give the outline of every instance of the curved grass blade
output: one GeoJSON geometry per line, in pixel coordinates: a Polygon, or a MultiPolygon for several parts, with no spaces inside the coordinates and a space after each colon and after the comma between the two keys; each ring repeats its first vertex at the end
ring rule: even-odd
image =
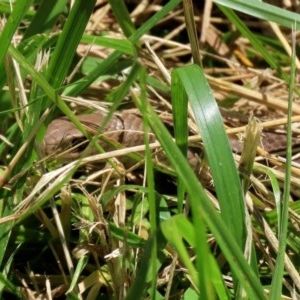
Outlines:
{"type": "Polygon", "coordinates": [[[230,9],[229,8],[220,6],[221,11],[225,14],[228,19],[234,24],[244,37],[246,37],[251,43],[254,48],[262,55],[265,60],[270,66],[272,68],[276,70],[280,76],[281,77],[282,77],[287,83],[289,79],[286,73],[283,72],[280,64],[277,63],[267,50],[262,43],[260,39],[257,38],[249,29],[245,24],[238,16],[235,12],[230,9]]]}
{"type": "MultiPolygon", "coordinates": [[[[116,51],[111,54],[111,55],[92,71],[91,71],[89,75],[84,78],[77,81],[75,85],[68,89],[67,95],[74,96],[78,96],[96,80],[99,76],[103,75],[110,70],[112,66],[118,62],[123,54],[122,52],[116,51]]],[[[145,34],[152,28],[173,9],[180,4],[180,0],[171,0],[156,13],[150,18],[139,28],[130,36],[129,40],[134,44],[138,43],[139,39],[145,34]]]]}
{"type": "Polygon", "coordinates": [[[222,217],[242,250],[244,249],[246,231],[245,226],[245,208],[240,180],[235,165],[230,146],[219,110],[208,84],[202,71],[197,65],[193,65],[174,70],[172,76],[172,80],[179,77],[185,89],[191,104],[195,117],[196,122],[200,130],[202,138],[204,143],[205,151],[211,170],[221,210],[222,217]]]}
{"type": "MultiPolygon", "coordinates": [[[[175,83],[172,84],[171,93],[173,112],[174,128],[174,135],[176,143],[181,150],[185,157],[187,155],[188,145],[188,122],[187,124],[188,116],[188,110],[186,93],[185,92],[181,85],[175,83]]],[[[178,182],[177,192],[178,204],[178,212],[181,213],[183,208],[183,204],[185,191],[185,187],[179,177],[178,182]]]]}
{"type": "Polygon", "coordinates": [[[289,202],[290,193],[291,175],[292,149],[292,129],[291,125],[293,98],[293,93],[295,84],[296,74],[296,42],[295,23],[293,26],[294,30],[292,34],[292,54],[290,74],[289,92],[288,101],[288,110],[287,137],[286,162],[286,168],[284,186],[284,192],[282,202],[282,210],[280,216],[280,220],[281,220],[278,234],[279,246],[277,260],[276,258],[275,270],[272,277],[272,281],[270,295],[270,299],[275,300],[281,297],[282,286],[284,273],[284,265],[286,252],[287,234],[288,236],[289,202]]]}
{"type": "Polygon", "coordinates": [[[109,0],[110,5],[116,18],[118,24],[121,28],[125,36],[128,37],[135,32],[135,27],[131,19],[131,18],[124,1],[122,0],[109,0]]]}
{"type": "Polygon", "coordinates": [[[0,63],[2,63],[7,51],[13,37],[13,36],[17,30],[19,25],[30,6],[32,2],[32,0],[20,0],[15,2],[15,4],[12,12],[6,23],[4,28],[1,33],[0,38],[0,63]]]}
{"type": "Polygon", "coordinates": [[[68,2],[67,0],[62,0],[58,1],[54,0],[42,1],[41,2],[38,9],[34,17],[26,31],[23,36],[22,40],[24,40],[40,33],[49,33],[57,21],[57,19],[63,12],[68,2]]]}
{"type": "Polygon", "coordinates": [[[300,14],[292,12],[261,1],[254,1],[232,0],[214,0],[214,2],[223,6],[233,9],[264,20],[271,21],[284,26],[290,28],[295,24],[298,31],[300,28],[300,14]]]}
{"type": "MultiPolygon", "coordinates": [[[[196,243],[196,232],[195,227],[189,222],[185,216],[181,215],[177,215],[162,223],[162,230],[167,239],[177,248],[177,251],[182,261],[190,272],[191,276],[194,280],[197,280],[197,275],[195,268],[191,262],[190,258],[186,249],[184,246],[183,238],[190,246],[195,247],[196,243]]],[[[206,268],[205,273],[206,275],[211,276],[203,280],[202,278],[203,283],[207,285],[205,289],[212,283],[217,294],[219,299],[228,299],[228,292],[224,284],[223,278],[215,259],[211,253],[207,248],[206,237],[205,234],[203,242],[203,253],[205,257],[202,256],[206,268]],[[207,280],[207,279],[211,279],[211,283],[207,280]]],[[[206,293],[206,296],[204,296],[203,289],[201,289],[201,298],[210,299],[215,299],[215,295],[211,290],[206,293]]]]}
{"type": "MultiPolygon", "coordinates": [[[[215,210],[210,200],[206,194],[198,179],[188,164],[185,158],[172,139],[168,131],[162,123],[160,119],[149,105],[146,112],[144,112],[144,117],[146,117],[154,133],[164,149],[169,160],[178,175],[184,183],[189,194],[192,213],[192,220],[195,230],[201,226],[199,222],[199,214],[203,215],[204,220],[210,230],[216,239],[223,253],[231,267],[232,271],[239,280],[251,299],[264,299],[262,288],[258,278],[246,261],[241,250],[240,246],[233,237],[228,227],[215,210]]],[[[196,252],[199,248],[203,247],[202,240],[196,236],[196,252]]],[[[141,108],[141,104],[136,100],[137,107],[141,108]]],[[[202,253],[200,249],[198,253],[202,253]]]]}
{"type": "Polygon", "coordinates": [[[114,38],[110,37],[103,36],[99,36],[83,35],[82,39],[81,37],[81,42],[84,43],[88,44],[99,45],[106,48],[110,48],[116,50],[117,50],[125,54],[132,56],[136,56],[137,54],[136,49],[135,49],[133,44],[127,39],[114,38]]]}
{"type": "Polygon", "coordinates": [[[76,52],[76,50],[84,31],[87,23],[94,8],[96,0],[90,0],[88,1],[75,1],[75,3],[71,10],[66,23],[60,35],[56,46],[51,58],[47,72],[47,78],[50,84],[55,88],[59,88],[62,84],[66,77],[69,71],[72,60],[76,52]]]}

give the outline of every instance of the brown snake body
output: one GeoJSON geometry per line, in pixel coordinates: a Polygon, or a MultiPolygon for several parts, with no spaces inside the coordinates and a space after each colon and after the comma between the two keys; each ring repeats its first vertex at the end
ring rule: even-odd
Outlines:
{"type": "MultiPolygon", "coordinates": [[[[59,157],[69,160],[78,158],[86,147],[86,142],[84,148],[79,146],[81,142],[87,141],[84,135],[74,125],[74,124],[65,117],[61,117],[52,121],[49,125],[46,132],[43,143],[43,149],[46,155],[52,155],[56,153],[60,153],[74,147],[72,151],[66,152],[59,157]],[[78,146],[77,148],[73,146],[78,146]]],[[[135,110],[128,109],[114,114],[102,131],[102,136],[109,140],[119,143],[125,148],[144,144],[143,120],[140,114],[135,110]]],[[[266,152],[272,152],[286,149],[286,135],[272,132],[268,132],[263,135],[262,140],[262,146],[266,152]]],[[[77,118],[86,128],[90,133],[95,134],[105,119],[106,113],[99,111],[94,113],[88,114],[78,115],[77,118]]],[[[240,153],[242,146],[240,142],[235,139],[229,138],[232,149],[236,153],[240,153]]],[[[115,149],[112,145],[102,140],[99,144],[107,151],[115,149]]],[[[188,157],[189,161],[194,169],[197,163],[195,159],[195,155],[189,152],[188,157]]],[[[300,139],[294,139],[292,144],[300,144],[300,139]]],[[[149,140],[154,141],[154,136],[151,136],[149,140]]]]}
{"type": "MultiPolygon", "coordinates": [[[[123,112],[114,114],[102,131],[105,138],[116,142],[120,144],[124,147],[130,147],[143,144],[144,139],[143,124],[140,116],[131,110],[124,110],[123,112]]],[[[60,153],[77,145],[86,140],[82,132],[75,127],[73,123],[69,121],[65,116],[52,121],[49,125],[46,132],[43,143],[43,150],[48,155],[55,153],[60,153]]],[[[99,111],[94,113],[81,115],[77,116],[78,120],[82,123],[91,134],[94,135],[104,121],[106,116],[104,112],[99,111]]],[[[83,150],[81,146],[79,148],[65,154],[61,158],[70,159],[74,159],[79,157],[83,150]]],[[[100,143],[104,150],[108,151],[115,148],[113,148],[103,141],[100,143]]]]}

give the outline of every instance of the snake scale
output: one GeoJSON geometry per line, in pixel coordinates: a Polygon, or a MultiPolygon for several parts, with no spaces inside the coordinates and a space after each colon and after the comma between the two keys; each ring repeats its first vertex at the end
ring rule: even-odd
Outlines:
{"type": "MultiPolygon", "coordinates": [[[[53,154],[64,152],[60,157],[67,160],[72,160],[78,158],[86,147],[88,143],[80,144],[87,140],[82,133],[75,126],[67,117],[61,117],[52,121],[47,128],[43,143],[43,150],[46,155],[55,155],[53,154]],[[71,148],[73,148],[71,151],[64,151],[71,148]]],[[[104,128],[102,133],[105,138],[116,142],[120,144],[125,148],[144,144],[143,120],[142,117],[136,110],[127,109],[122,111],[115,113],[104,128]]],[[[267,132],[262,137],[261,145],[268,153],[286,149],[286,135],[273,132],[267,132]]],[[[106,117],[106,112],[99,111],[89,114],[77,115],[78,120],[83,124],[90,133],[96,133],[106,117]]],[[[235,139],[229,138],[232,149],[235,153],[240,153],[242,148],[241,143],[235,139]]],[[[189,150],[188,157],[189,162],[194,169],[198,163],[193,153],[189,150]]],[[[100,144],[106,152],[115,148],[111,145],[101,140],[100,144]]],[[[293,138],[293,144],[300,145],[300,139],[293,138]]],[[[150,140],[155,141],[154,136],[150,136],[150,140]]],[[[94,148],[90,153],[96,153],[94,148]]]]}

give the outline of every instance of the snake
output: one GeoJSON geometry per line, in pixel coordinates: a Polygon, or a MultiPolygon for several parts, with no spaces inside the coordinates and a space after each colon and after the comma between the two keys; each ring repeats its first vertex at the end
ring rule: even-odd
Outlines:
{"type": "MultiPolygon", "coordinates": [[[[54,156],[60,153],[60,158],[66,160],[73,160],[79,158],[88,145],[87,140],[83,133],[65,116],[54,119],[47,127],[43,142],[42,149],[45,154],[54,156]]],[[[134,109],[124,109],[113,114],[101,131],[101,137],[98,142],[105,151],[115,150],[115,146],[111,142],[116,143],[125,148],[144,144],[144,129],[142,116],[134,109]]],[[[286,149],[286,135],[275,132],[265,132],[261,139],[261,145],[265,151],[271,153],[286,149]]],[[[106,119],[107,113],[103,111],[97,111],[92,113],[77,115],[78,120],[82,123],[89,132],[93,134],[98,133],[98,130],[106,119]]],[[[235,138],[229,136],[229,141],[233,152],[240,154],[242,150],[242,143],[235,138]]],[[[190,149],[188,152],[188,159],[191,166],[195,168],[198,163],[194,153],[190,149]]],[[[300,145],[300,139],[293,138],[293,145],[300,145]]],[[[89,154],[97,154],[97,150],[91,147],[89,154]]],[[[150,142],[156,141],[154,135],[150,133],[150,142]]]]}

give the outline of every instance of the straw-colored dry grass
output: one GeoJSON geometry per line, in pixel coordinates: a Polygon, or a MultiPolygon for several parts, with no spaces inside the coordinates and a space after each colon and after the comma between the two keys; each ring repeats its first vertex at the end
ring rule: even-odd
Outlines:
{"type": "MultiPolygon", "coordinates": [[[[146,181],[152,173],[144,171],[144,160],[139,158],[136,164],[126,169],[119,158],[132,152],[145,151],[144,145],[86,157],[75,161],[57,161],[55,155],[47,158],[41,151],[41,140],[45,130],[42,126],[63,112],[54,106],[59,102],[47,102],[47,107],[41,106],[37,120],[44,114],[46,119],[39,123],[42,129],[32,126],[30,132],[22,115],[31,104],[46,96],[36,90],[36,79],[27,75],[22,66],[12,65],[8,55],[3,97],[3,121],[1,129],[2,194],[4,209],[0,221],[2,228],[1,279],[9,281],[0,289],[3,298],[9,295],[26,299],[65,299],[65,294],[74,299],[136,299],[132,293],[140,289],[138,297],[142,299],[167,299],[195,299],[208,292],[198,291],[202,284],[196,282],[180,251],[160,227],[164,220],[184,214],[191,221],[188,197],[184,196],[182,212],[178,207],[180,190],[173,168],[168,164],[154,165],[154,180],[146,181]],[[18,140],[22,135],[27,138],[22,147],[18,140]],[[153,216],[153,198],[156,204],[157,217],[153,216]],[[21,78],[12,84],[9,76],[21,78]]],[[[201,5],[194,1],[194,15],[203,70],[222,114],[228,135],[233,138],[242,136],[250,117],[257,117],[265,135],[270,131],[286,135],[286,129],[290,83],[287,79],[290,73],[292,39],[290,29],[240,13],[238,15],[258,42],[263,45],[277,69],[271,66],[257,49],[210,0],[201,5]]],[[[118,110],[136,107],[136,98],[145,98],[168,127],[172,127],[171,71],[192,63],[192,52],[187,33],[183,8],[179,5],[156,23],[150,31],[143,34],[138,43],[126,44],[129,49],[92,84],[78,94],[66,91],[61,97],[76,115],[100,109],[114,110],[115,94],[122,96],[118,110]],[[126,84],[136,61],[146,71],[126,89],[126,84]]],[[[257,151],[253,169],[245,195],[249,216],[247,227],[252,236],[257,258],[257,277],[261,283],[260,289],[268,296],[278,250],[278,218],[276,214],[279,210],[283,185],[286,177],[285,151],[267,153],[262,147],[257,151]]],[[[51,85],[60,95],[66,86],[83,78],[109,57],[119,47],[115,39],[127,40],[107,1],[98,1],[84,30],[86,42],[79,43],[76,57],[64,83],[59,86],[51,85]],[[98,35],[107,38],[104,43],[92,42],[98,35]],[[109,40],[113,46],[107,46],[109,40]]],[[[284,299],[295,299],[300,290],[299,253],[299,166],[296,155],[291,168],[288,232],[282,295],[284,299]]],[[[214,255],[228,298],[243,295],[234,284],[237,274],[233,275],[230,264],[211,228],[206,227],[209,249],[214,255]]],[[[134,25],[139,28],[165,5],[165,1],[126,1],[134,25]]],[[[218,213],[220,208],[207,163],[203,159],[201,176],[205,191],[218,213]]],[[[202,160],[203,148],[197,124],[189,110],[189,142],[199,150],[198,155],[202,160]]],[[[296,76],[294,92],[292,125],[294,141],[297,142],[299,115],[300,111],[298,81],[296,76]]],[[[190,239],[184,245],[192,262],[199,253],[190,239]]],[[[31,20],[28,16],[15,33],[18,43],[31,20]]],[[[63,29],[64,18],[62,14],[48,38],[63,29]]],[[[211,298],[222,295],[215,284],[211,298]]],[[[150,149],[160,150],[160,142],[150,143],[150,149]]],[[[234,155],[237,166],[240,159],[240,153],[234,155]]],[[[51,51],[57,46],[54,41],[50,46],[51,51]]],[[[288,10],[296,11],[297,7],[288,6],[288,10]]],[[[297,70],[300,64],[296,56],[295,63],[297,70]]],[[[41,72],[48,68],[41,64],[41,72]]],[[[24,56],[29,60],[29,54],[25,52],[24,56]]],[[[284,1],[279,6],[287,5],[284,1]]]]}

